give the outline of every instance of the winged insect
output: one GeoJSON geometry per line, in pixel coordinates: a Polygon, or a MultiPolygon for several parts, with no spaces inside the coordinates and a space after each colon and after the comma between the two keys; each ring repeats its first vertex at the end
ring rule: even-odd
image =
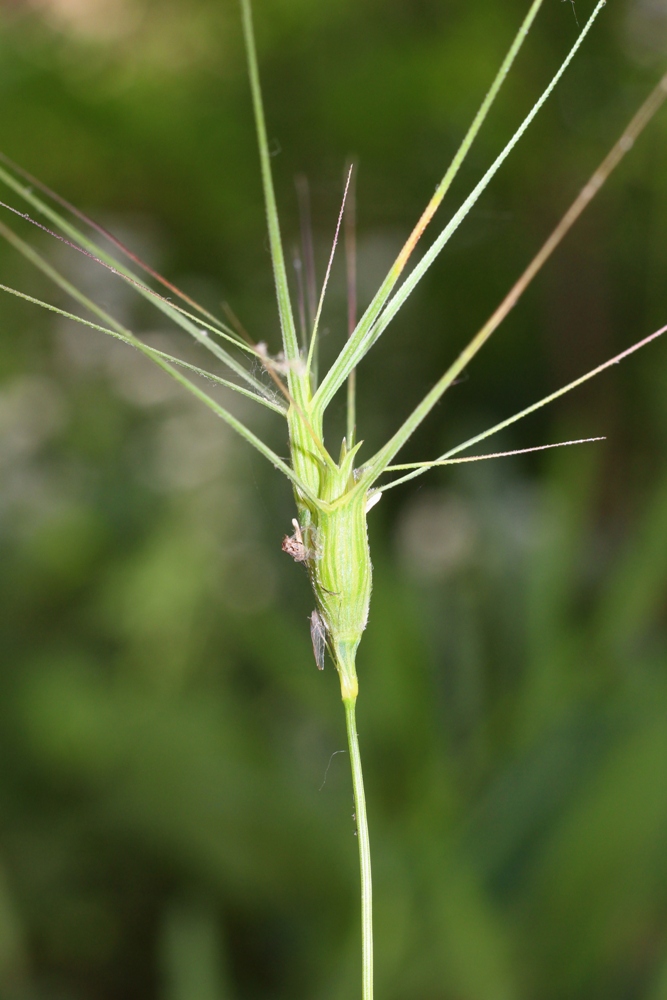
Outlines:
{"type": "Polygon", "coordinates": [[[316,663],[319,670],[323,670],[324,666],[326,646],[326,627],[322,619],[317,610],[314,610],[310,617],[310,631],[313,650],[316,663]]]}

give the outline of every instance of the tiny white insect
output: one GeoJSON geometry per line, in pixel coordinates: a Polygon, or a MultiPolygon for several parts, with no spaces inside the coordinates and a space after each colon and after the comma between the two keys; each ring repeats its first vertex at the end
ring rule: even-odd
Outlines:
{"type": "Polygon", "coordinates": [[[255,352],[265,366],[278,373],[284,374],[293,371],[300,375],[305,374],[306,370],[306,365],[302,359],[298,359],[291,361],[286,361],[283,352],[279,352],[275,357],[269,355],[267,346],[265,342],[260,342],[255,345],[255,352]]]}
{"type": "Polygon", "coordinates": [[[324,670],[326,643],[326,628],[322,619],[317,610],[314,610],[310,617],[310,627],[312,646],[316,664],[319,670],[324,670]]]}

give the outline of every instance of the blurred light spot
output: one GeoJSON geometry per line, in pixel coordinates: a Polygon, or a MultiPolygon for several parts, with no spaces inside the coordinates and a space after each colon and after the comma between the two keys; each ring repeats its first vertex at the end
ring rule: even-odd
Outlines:
{"type": "Polygon", "coordinates": [[[442,578],[457,571],[470,561],[474,554],[478,535],[477,526],[467,506],[461,498],[452,492],[430,491],[418,494],[405,508],[397,525],[397,542],[400,555],[407,567],[415,576],[427,579],[442,578]]]}
{"type": "Polygon", "coordinates": [[[151,0],[22,0],[25,5],[37,10],[47,24],[74,43],[69,54],[72,66],[80,70],[80,45],[96,46],[97,66],[102,69],[110,58],[126,72],[115,75],[115,88],[128,86],[138,72],[150,71],[172,76],[194,68],[215,67],[218,72],[234,64],[225,51],[230,15],[228,4],[211,3],[206,0],[189,0],[184,4],[167,0],[156,3],[151,0]]]}
{"type": "Polygon", "coordinates": [[[122,351],[133,351],[130,347],[101,333],[87,329],[71,321],[64,320],[58,323],[56,330],[56,349],[61,367],[68,372],[87,373],[104,369],[108,364],[111,353],[122,351]]]}
{"type": "Polygon", "coordinates": [[[137,6],[124,0],[31,0],[32,5],[44,13],[47,19],[57,28],[84,39],[106,41],[117,39],[127,35],[135,28],[140,20],[140,13],[137,6]]]}
{"type": "Polygon", "coordinates": [[[170,417],[159,426],[149,473],[151,484],[158,489],[167,491],[194,489],[214,480],[222,470],[228,450],[228,433],[222,422],[206,410],[194,409],[170,417]]]}
{"type": "Polygon", "coordinates": [[[627,27],[626,37],[632,54],[639,63],[651,63],[664,55],[667,51],[667,0],[635,0],[628,6],[626,23],[627,27]]]}
{"type": "MultiPolygon", "coordinates": [[[[63,367],[70,371],[74,368],[82,373],[100,372],[110,379],[117,394],[131,404],[142,407],[149,407],[166,403],[175,398],[183,396],[184,390],[174,379],[134,348],[116,339],[84,328],[70,321],[66,321],[59,325],[57,330],[58,350],[63,367]]],[[[155,332],[141,335],[141,340],[150,346],[169,353],[182,356],[189,344],[165,332],[155,332]]],[[[201,357],[194,356],[194,362],[202,361],[201,357]]]]}
{"type": "Polygon", "coordinates": [[[539,544],[544,528],[538,516],[539,510],[539,497],[531,483],[516,482],[496,486],[493,502],[486,505],[485,516],[489,530],[508,550],[520,555],[534,548],[539,544]]]}
{"type": "Polygon", "coordinates": [[[54,381],[41,376],[25,376],[0,389],[0,467],[33,454],[62,428],[65,421],[65,407],[62,395],[54,381]]]}

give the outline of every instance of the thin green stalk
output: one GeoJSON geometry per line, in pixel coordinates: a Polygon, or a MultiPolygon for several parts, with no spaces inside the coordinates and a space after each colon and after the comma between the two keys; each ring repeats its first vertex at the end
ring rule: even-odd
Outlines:
{"type": "MultiPolygon", "coordinates": [[[[180,367],[188,370],[209,381],[213,382],[244,396],[282,416],[286,416],[287,411],[284,406],[263,396],[259,395],[215,374],[158,349],[144,345],[152,354],[180,367]]],[[[121,332],[92,322],[21,291],[0,283],[0,290],[82,325],[110,336],[130,346],[135,347],[135,343],[121,332]]]]}
{"type": "Polygon", "coordinates": [[[590,371],[519,412],[456,446],[445,453],[434,463],[429,463],[379,488],[383,492],[418,476],[422,474],[438,462],[442,462],[515,423],[576,388],[612,366],[617,364],[638,350],[667,333],[667,324],[641,340],[590,371]]]}
{"type": "Polygon", "coordinates": [[[393,458],[440,399],[499,326],[519,300],[525,290],[617,166],[667,97],[667,74],[665,74],[633,117],[623,133],[603,160],[531,262],[491,316],[390,440],[366,465],[367,477],[372,483],[387,467],[393,458]]]}
{"type": "MultiPolygon", "coordinates": [[[[355,342],[361,342],[370,330],[389,297],[418,241],[440,205],[467,155],[502,86],[539,10],[543,0],[534,0],[501,65],[496,76],[447,171],[417,223],[388,274],[353,333],[355,342]]],[[[335,394],[336,388],[332,388],[331,395],[335,394]]],[[[348,350],[352,347],[348,340],[348,350]]]]}
{"type": "MultiPolygon", "coordinates": [[[[290,297],[270,161],[270,155],[263,106],[250,0],[241,0],[242,16],[250,82],[258,142],[262,180],[275,284],[282,332],[284,353],[287,360],[293,362],[298,360],[300,356],[298,341],[290,297]]],[[[306,400],[308,381],[291,369],[287,374],[291,394],[301,406],[306,400]]]]}
{"type": "MultiPolygon", "coordinates": [[[[31,188],[35,187],[50,199],[113,245],[119,252],[179,299],[185,302],[199,314],[207,318],[216,330],[231,332],[216,316],[162,275],[121,241],[111,232],[70,202],[12,160],[0,151],[0,161],[29,184],[31,188]]],[[[182,309],[185,316],[195,319],[193,315],[182,309]]],[[[171,303],[175,309],[181,309],[175,303],[171,303]]]]}
{"type": "MultiPolygon", "coordinates": [[[[62,243],[93,261],[121,279],[134,286],[142,294],[148,293],[155,299],[164,303],[184,317],[197,323],[231,343],[236,347],[249,353],[254,353],[253,348],[234,331],[206,311],[202,311],[214,322],[209,322],[170,301],[141,281],[130,271],[113,265],[106,260],[75,242],[67,239],[30,216],[5,202],[0,200],[0,207],[28,222],[62,243]]],[[[167,282],[168,287],[172,288],[181,296],[185,295],[167,282]]]]}
{"type": "Polygon", "coordinates": [[[267,445],[241,422],[163,358],[137,338],[134,333],[122,325],[112,316],[76,288],[16,234],[0,223],[0,234],[53,281],[82,305],[124,337],[128,342],[166,372],[222,419],[285,475],[296,488],[314,504],[318,505],[318,498],[297,473],[292,469],[267,445]]]}
{"type": "Polygon", "coordinates": [[[369,335],[367,349],[374,344],[402,306],[481,195],[535,118],[555,88],[569,66],[607,0],[598,0],[596,7],[561,65],[549,84],[505,147],[435,241],[397,292],[389,302],[369,335]]]}
{"type": "Polygon", "coordinates": [[[387,304],[388,293],[396,282],[391,271],[373,302],[360,322],[353,337],[349,339],[320,385],[313,402],[315,406],[325,409],[352,369],[358,365],[422,279],[455,231],[461,224],[501,166],[533,121],[567,69],[600,11],[606,4],[606,0],[598,0],[596,7],[565,59],[545,90],[502,151],[393,297],[387,304]],[[376,307],[381,297],[381,303],[376,307]]]}
{"type": "MultiPolygon", "coordinates": [[[[193,319],[185,310],[171,302],[140,281],[134,273],[92,241],[9,173],[0,166],[0,179],[53,223],[75,243],[75,247],[93,256],[159,309],[262,395],[267,395],[267,388],[230,354],[208,336],[201,326],[206,327],[217,334],[229,335],[230,330],[211,326],[199,318],[193,319]]],[[[248,346],[232,338],[235,346],[248,351],[248,346]]]]}
{"type": "Polygon", "coordinates": [[[0,222],[0,236],[16,249],[31,263],[67,294],[97,317],[109,325],[117,332],[126,337],[132,335],[118,321],[77,288],[14,231],[0,222]]]}
{"type": "Polygon", "coordinates": [[[284,474],[290,482],[314,503],[317,504],[317,499],[297,475],[279,456],[251,431],[228,411],[182,374],[172,365],[155,355],[153,351],[131,334],[131,342],[134,347],[149,358],[210,409],[250,444],[278,470],[284,474]]]}
{"type": "Polygon", "coordinates": [[[431,461],[400,464],[387,467],[386,471],[426,470],[432,468],[450,465],[476,462],[505,457],[509,457],[569,446],[606,441],[606,436],[598,436],[589,438],[572,440],[524,448],[464,457],[441,459],[431,461]]]}
{"type": "Polygon", "coordinates": [[[511,68],[513,63],[521,48],[544,0],[534,0],[501,65],[495,78],[450,165],[423,213],[405,244],[392,268],[392,272],[398,277],[406,264],[416,245],[444,198],[466,157],[511,68]]]}
{"type": "Polygon", "coordinates": [[[359,851],[361,891],[362,980],[362,1000],[373,1000],[373,940],[371,855],[363,777],[355,714],[356,698],[344,700],[345,714],[354,793],[355,812],[359,851]]]}

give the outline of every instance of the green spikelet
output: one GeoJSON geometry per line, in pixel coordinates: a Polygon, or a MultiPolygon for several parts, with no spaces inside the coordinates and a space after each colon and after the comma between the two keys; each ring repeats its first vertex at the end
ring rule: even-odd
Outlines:
{"type": "Polygon", "coordinates": [[[349,450],[344,440],[339,464],[334,463],[324,450],[322,459],[313,453],[313,430],[303,426],[304,420],[293,412],[291,416],[293,428],[292,441],[296,439],[301,443],[301,473],[317,491],[318,504],[309,503],[296,492],[301,538],[283,546],[298,560],[306,564],[312,585],[319,615],[326,631],[327,644],[339,674],[343,701],[355,701],[358,691],[355,661],[356,651],[367,623],[372,585],[372,572],[367,529],[367,511],[374,495],[367,492],[355,479],[354,461],[359,445],[349,450]]]}
{"type": "Polygon", "coordinates": [[[353,464],[356,448],[346,453],[345,448],[340,466],[334,470],[327,469],[323,478],[322,507],[317,516],[317,543],[312,564],[311,577],[320,615],[326,627],[330,648],[339,673],[343,700],[355,699],[358,691],[355,663],[356,651],[367,623],[372,583],[372,568],[368,543],[367,522],[368,497],[354,482],[353,464]]]}

